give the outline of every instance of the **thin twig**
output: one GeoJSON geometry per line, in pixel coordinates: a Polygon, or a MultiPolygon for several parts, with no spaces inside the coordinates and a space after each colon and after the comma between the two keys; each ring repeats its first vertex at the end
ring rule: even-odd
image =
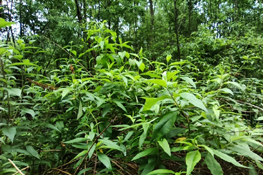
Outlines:
{"type": "MultiPolygon", "coordinates": [[[[77,59],[75,57],[66,50],[63,48],[58,44],[52,41],[48,38],[46,36],[42,35],[42,36],[57,46],[65,52],[71,57],[75,59],[77,59]]],[[[79,62],[77,63],[83,68],[91,75],[92,75],[89,70],[85,67],[84,66],[84,65],[79,62]]]]}
{"type": "Polygon", "coordinates": [[[95,161],[94,170],[92,171],[94,171],[93,175],[96,175],[96,171],[97,163],[97,157],[96,155],[95,161]]]}
{"type": "Polygon", "coordinates": [[[104,129],[96,138],[93,142],[91,146],[86,154],[84,158],[81,162],[79,166],[77,168],[74,174],[75,175],[78,171],[84,161],[92,148],[96,142],[97,142],[100,137],[109,127],[112,123],[116,120],[117,116],[108,124],[109,125],[105,128],[104,129]]]}
{"type": "Polygon", "coordinates": [[[263,109],[250,103],[245,102],[237,100],[237,102],[249,105],[254,107],[262,111],[263,111],[263,109]]]}
{"type": "Polygon", "coordinates": [[[20,169],[11,161],[13,160],[8,159],[8,160],[15,168],[21,175],[24,175],[20,169]]]}
{"type": "MultiPolygon", "coordinates": [[[[20,170],[23,171],[29,168],[29,166],[26,167],[20,170]]],[[[19,173],[20,172],[17,172],[12,175],[15,175],[19,173]]]]}
{"type": "Polygon", "coordinates": [[[56,170],[65,174],[71,175],[73,175],[67,172],[56,168],[51,168],[55,170],[56,170]]]}

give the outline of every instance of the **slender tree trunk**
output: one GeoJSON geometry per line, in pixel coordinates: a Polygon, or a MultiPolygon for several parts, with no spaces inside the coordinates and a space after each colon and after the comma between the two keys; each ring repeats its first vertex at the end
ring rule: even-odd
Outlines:
{"type": "Polygon", "coordinates": [[[191,16],[193,7],[192,6],[192,0],[189,0],[188,3],[188,7],[189,11],[188,14],[189,12],[188,21],[188,32],[190,38],[191,32],[191,16]]]}
{"type": "Polygon", "coordinates": [[[20,37],[24,36],[23,35],[23,28],[22,15],[22,0],[20,0],[19,7],[19,15],[20,29],[20,37]]]}
{"type": "Polygon", "coordinates": [[[151,22],[151,31],[149,33],[153,34],[150,36],[150,45],[154,44],[151,42],[153,42],[154,34],[154,13],[153,0],[149,0],[150,5],[149,9],[150,7],[150,12],[151,20],[150,18],[151,22]]]}
{"type": "Polygon", "coordinates": [[[178,23],[178,10],[176,4],[177,4],[177,0],[174,0],[174,4],[175,16],[175,22],[174,20],[175,27],[174,25],[175,29],[176,38],[177,52],[178,52],[177,55],[179,61],[180,59],[180,47],[179,38],[178,23]]]}
{"type": "Polygon", "coordinates": [[[82,18],[81,11],[79,5],[78,0],[75,0],[76,10],[79,23],[80,25],[82,22],[82,18]]]}

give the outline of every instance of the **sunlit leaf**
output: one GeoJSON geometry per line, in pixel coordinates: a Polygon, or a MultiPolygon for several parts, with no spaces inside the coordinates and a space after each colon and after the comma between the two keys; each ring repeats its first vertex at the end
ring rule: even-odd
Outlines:
{"type": "Polygon", "coordinates": [[[187,153],[186,158],[187,171],[187,175],[190,175],[193,170],[195,166],[201,159],[201,155],[199,151],[197,149],[196,151],[192,151],[187,153]]]}

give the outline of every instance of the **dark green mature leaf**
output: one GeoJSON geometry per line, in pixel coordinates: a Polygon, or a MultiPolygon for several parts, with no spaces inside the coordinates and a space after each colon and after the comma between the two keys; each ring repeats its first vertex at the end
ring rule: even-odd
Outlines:
{"type": "Polygon", "coordinates": [[[4,135],[6,135],[11,141],[12,143],[14,138],[14,137],[16,134],[16,128],[14,127],[5,127],[1,129],[4,135]]]}
{"type": "Polygon", "coordinates": [[[78,143],[82,142],[87,141],[87,138],[76,138],[74,139],[69,141],[63,142],[68,144],[73,143],[78,143]]]}
{"type": "Polygon", "coordinates": [[[92,167],[88,168],[87,168],[80,171],[77,175],[82,175],[86,172],[92,169],[92,167]]]}
{"type": "Polygon", "coordinates": [[[61,132],[57,127],[53,125],[48,123],[49,124],[45,124],[45,126],[51,129],[55,130],[59,132],[61,132]]]}
{"type": "Polygon", "coordinates": [[[217,159],[213,159],[215,158],[209,153],[208,153],[205,159],[205,161],[209,170],[210,170],[213,175],[223,175],[223,171],[220,164],[215,160],[217,159]]]}
{"type": "Polygon", "coordinates": [[[38,152],[31,146],[27,145],[29,146],[26,146],[26,149],[30,154],[38,159],[40,159],[38,152]]]}
{"type": "Polygon", "coordinates": [[[34,110],[26,108],[22,108],[24,109],[21,109],[21,114],[23,115],[27,113],[28,114],[30,114],[34,119],[35,116],[35,114],[34,110]]]}
{"type": "Polygon", "coordinates": [[[153,131],[152,140],[158,140],[163,136],[170,132],[173,128],[174,123],[177,117],[178,112],[168,112],[170,113],[166,113],[155,126],[153,131]]]}
{"type": "Polygon", "coordinates": [[[79,107],[78,111],[77,120],[83,115],[83,111],[82,104],[83,103],[79,102],[79,107]]]}
{"type": "Polygon", "coordinates": [[[110,170],[112,170],[112,168],[110,160],[108,156],[104,154],[100,153],[97,153],[98,157],[99,160],[110,170]]]}
{"type": "Polygon", "coordinates": [[[137,154],[132,160],[133,161],[145,156],[146,156],[153,152],[157,152],[158,148],[154,147],[155,148],[150,148],[143,151],[137,154]]]}
{"type": "Polygon", "coordinates": [[[181,93],[180,96],[185,99],[189,101],[189,103],[190,103],[199,108],[205,111],[206,113],[207,111],[207,110],[202,101],[201,100],[196,98],[193,94],[189,93],[181,93]]]}
{"type": "Polygon", "coordinates": [[[187,175],[190,175],[193,170],[195,166],[201,159],[201,155],[199,151],[197,149],[196,151],[192,151],[187,153],[186,158],[187,171],[187,175]]]}

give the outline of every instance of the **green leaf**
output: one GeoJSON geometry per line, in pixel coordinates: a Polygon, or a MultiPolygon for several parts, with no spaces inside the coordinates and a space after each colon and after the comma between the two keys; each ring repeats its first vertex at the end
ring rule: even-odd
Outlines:
{"type": "Polygon", "coordinates": [[[167,87],[167,83],[163,80],[159,79],[151,79],[149,80],[144,81],[146,82],[150,82],[164,87],[167,87]]]}
{"type": "Polygon", "coordinates": [[[253,165],[254,164],[249,163],[249,169],[250,167],[249,171],[249,175],[258,175],[257,171],[253,165]]]}
{"type": "Polygon", "coordinates": [[[189,93],[181,93],[180,96],[185,99],[189,101],[189,103],[190,103],[199,108],[205,111],[206,113],[207,111],[207,110],[202,101],[201,100],[196,98],[193,94],[189,93]]]}
{"type": "Polygon", "coordinates": [[[201,159],[201,155],[199,151],[197,149],[196,151],[192,151],[187,153],[186,158],[187,171],[187,175],[190,175],[193,170],[195,166],[201,159]]]}
{"type": "Polygon", "coordinates": [[[26,146],[26,149],[30,154],[38,159],[40,159],[38,152],[31,146],[26,146]]]}
{"type": "Polygon", "coordinates": [[[171,170],[165,169],[157,169],[159,170],[155,170],[147,174],[148,175],[152,175],[165,174],[175,174],[175,172],[171,170]]]}
{"type": "Polygon", "coordinates": [[[60,99],[62,99],[73,89],[70,87],[66,87],[68,88],[64,88],[62,92],[62,98],[60,99]]]}
{"type": "Polygon", "coordinates": [[[173,128],[174,123],[177,117],[178,112],[168,112],[170,113],[166,113],[155,126],[153,131],[152,140],[160,140],[158,139],[170,132],[173,128]]]}
{"type": "Polygon", "coordinates": [[[192,79],[188,77],[182,77],[180,78],[184,80],[190,84],[196,89],[196,85],[192,79]]]}
{"type": "Polygon", "coordinates": [[[77,120],[83,115],[83,110],[81,100],[79,103],[79,107],[78,111],[77,120]]]}
{"type": "Polygon", "coordinates": [[[219,91],[223,91],[221,92],[227,93],[233,95],[235,94],[232,92],[233,91],[227,88],[223,88],[221,89],[217,90],[219,91]]]}
{"type": "Polygon", "coordinates": [[[169,96],[162,96],[158,98],[150,98],[144,97],[142,98],[146,99],[145,106],[144,104],[143,111],[145,111],[150,110],[152,107],[153,106],[159,101],[163,100],[164,99],[169,98],[169,96]]]}
{"type": "Polygon", "coordinates": [[[32,109],[24,108],[22,110],[21,108],[21,113],[22,115],[26,114],[30,114],[33,118],[35,117],[35,113],[32,109]]]}
{"type": "Polygon", "coordinates": [[[98,153],[97,152],[98,158],[109,170],[112,170],[112,168],[110,160],[108,156],[104,154],[98,153]]]}
{"type": "Polygon", "coordinates": [[[81,175],[85,173],[87,171],[91,170],[93,168],[91,167],[89,168],[87,168],[80,171],[77,175],[81,175]]]}
{"type": "Polygon", "coordinates": [[[230,163],[231,163],[236,166],[244,168],[250,168],[248,167],[247,167],[243,165],[236,161],[233,157],[229,156],[228,155],[221,152],[217,150],[215,150],[213,149],[214,154],[220,158],[230,163]]]}
{"type": "Polygon", "coordinates": [[[57,131],[60,132],[61,132],[57,127],[53,125],[48,123],[49,124],[45,124],[46,127],[57,131]]]}
{"type": "Polygon", "coordinates": [[[14,138],[14,137],[16,133],[16,128],[14,127],[6,127],[2,128],[2,130],[3,134],[7,136],[11,141],[12,143],[14,138]]]}
{"type": "Polygon", "coordinates": [[[2,88],[8,91],[9,95],[13,95],[16,96],[21,97],[21,91],[22,93],[21,89],[15,88],[2,88]]]}
{"type": "Polygon", "coordinates": [[[165,138],[162,140],[157,142],[159,143],[159,144],[168,155],[171,156],[171,152],[169,144],[165,138]]]}
{"type": "Polygon", "coordinates": [[[143,172],[142,170],[141,175],[145,175],[151,172],[155,167],[157,163],[157,161],[153,161],[152,159],[148,159],[148,163],[143,167],[143,172]]]}
{"type": "Polygon", "coordinates": [[[159,150],[155,147],[156,148],[150,148],[143,151],[137,154],[132,160],[133,161],[145,156],[146,156],[155,151],[156,152],[159,150]]]}
{"type": "Polygon", "coordinates": [[[235,82],[227,82],[224,84],[230,84],[234,86],[243,91],[244,89],[245,91],[245,87],[242,87],[239,83],[235,82]]]}
{"type": "Polygon", "coordinates": [[[110,140],[101,139],[98,141],[100,141],[104,144],[108,146],[101,146],[101,148],[106,148],[115,149],[121,151],[123,150],[119,147],[121,146],[119,146],[114,142],[110,140]]]}
{"type": "Polygon", "coordinates": [[[239,145],[235,145],[235,146],[229,148],[229,149],[238,153],[241,155],[242,155],[252,158],[250,159],[254,159],[256,161],[263,161],[263,160],[260,156],[253,152],[249,149],[248,144],[247,147],[243,147],[239,145]]]}
{"type": "Polygon", "coordinates": [[[145,64],[142,62],[139,67],[139,69],[143,72],[145,68],[145,64]]]}
{"type": "Polygon", "coordinates": [[[0,28],[5,28],[3,27],[11,26],[11,25],[16,23],[12,22],[8,22],[6,21],[2,18],[0,18],[0,28]]]}
{"type": "Polygon", "coordinates": [[[82,142],[87,141],[87,138],[76,138],[74,139],[69,141],[63,142],[69,144],[74,143],[78,143],[82,142]]]}
{"type": "Polygon", "coordinates": [[[219,164],[213,156],[209,153],[208,153],[205,159],[205,163],[206,163],[208,168],[211,172],[213,175],[223,175],[223,171],[220,164],[219,164]]]}
{"type": "Polygon", "coordinates": [[[119,107],[127,113],[127,110],[126,109],[119,100],[115,99],[111,100],[119,107]]]}
{"type": "Polygon", "coordinates": [[[142,133],[139,139],[139,149],[141,149],[141,147],[143,144],[147,136],[147,132],[149,127],[149,123],[144,124],[142,125],[143,127],[144,132],[142,133]]]}
{"type": "Polygon", "coordinates": [[[172,56],[171,55],[167,55],[166,60],[168,64],[172,56]]]}

